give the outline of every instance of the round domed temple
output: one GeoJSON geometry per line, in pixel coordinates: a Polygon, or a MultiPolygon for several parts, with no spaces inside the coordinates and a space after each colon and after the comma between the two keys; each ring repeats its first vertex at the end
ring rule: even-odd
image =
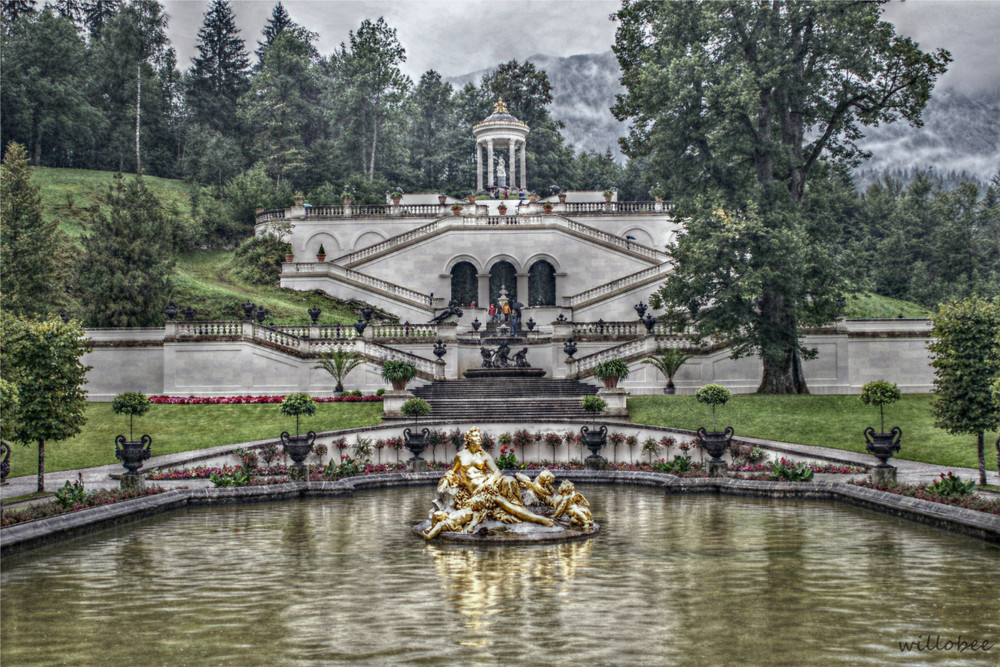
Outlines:
{"type": "Polygon", "coordinates": [[[476,186],[477,192],[484,190],[482,152],[486,149],[487,176],[484,189],[489,189],[494,187],[527,189],[526,168],[526,138],[529,132],[529,126],[511,114],[501,97],[494,107],[492,114],[473,127],[473,133],[476,140],[476,158],[477,166],[476,186]],[[509,150],[509,168],[504,167],[503,157],[501,155],[495,166],[494,149],[501,150],[505,144],[509,150]],[[519,170],[517,167],[516,156],[519,147],[519,170]],[[518,175],[520,179],[518,186],[518,175]]]}

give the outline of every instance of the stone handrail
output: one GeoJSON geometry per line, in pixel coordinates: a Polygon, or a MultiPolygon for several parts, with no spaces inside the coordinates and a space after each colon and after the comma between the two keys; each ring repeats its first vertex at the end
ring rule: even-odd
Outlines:
{"type": "Polygon", "coordinates": [[[402,324],[385,324],[372,326],[373,334],[373,338],[380,339],[421,338],[436,338],[438,335],[438,327],[434,324],[412,324],[407,321],[402,324]]]}
{"type": "Polygon", "coordinates": [[[358,339],[355,343],[359,352],[366,357],[378,363],[390,360],[395,360],[407,362],[413,364],[417,370],[419,376],[432,381],[435,377],[436,363],[426,358],[402,351],[368,340],[358,339]]]}
{"type": "MultiPolygon", "coordinates": [[[[304,207],[306,218],[340,218],[418,216],[447,216],[450,212],[452,203],[446,204],[410,204],[397,206],[389,205],[337,205],[304,207]]],[[[671,211],[673,206],[672,202],[623,201],[621,202],[578,202],[554,203],[556,212],[570,215],[659,214],[671,211]]],[[[290,209],[273,209],[256,213],[256,225],[275,219],[287,219],[290,209]]],[[[509,209],[530,204],[525,200],[507,200],[509,209]]],[[[488,206],[476,202],[476,215],[487,216],[488,206]]],[[[541,207],[542,203],[530,205],[541,207]]]]}
{"type": "Polygon", "coordinates": [[[638,338],[633,340],[577,359],[575,364],[577,377],[581,377],[592,374],[594,367],[600,363],[614,359],[621,359],[626,361],[648,355],[655,346],[655,339],[647,338],[638,338]]]}
{"type": "Polygon", "coordinates": [[[601,321],[595,322],[574,322],[573,329],[573,337],[596,336],[635,337],[640,335],[645,332],[645,325],[636,319],[635,321],[615,322],[616,321],[608,322],[601,321]]]}
{"type": "Polygon", "coordinates": [[[175,336],[235,336],[242,335],[243,331],[243,323],[239,321],[175,321],[175,336]]]}
{"type": "Polygon", "coordinates": [[[599,297],[612,293],[666,274],[672,272],[672,264],[664,263],[608,282],[572,296],[566,298],[565,303],[570,307],[575,307],[599,297]]]}
{"type": "Polygon", "coordinates": [[[297,273],[318,273],[333,277],[342,277],[348,280],[368,286],[387,294],[404,299],[431,309],[431,298],[428,294],[424,294],[387,281],[328,262],[298,262],[284,264],[283,273],[290,270],[297,273]]]}
{"type": "Polygon", "coordinates": [[[360,261],[370,256],[378,254],[427,235],[437,230],[440,226],[442,221],[435,221],[389,238],[383,241],[344,255],[335,260],[339,264],[349,265],[360,261]]]}
{"type": "Polygon", "coordinates": [[[359,336],[353,324],[331,324],[333,325],[276,325],[272,327],[286,333],[295,335],[301,338],[307,338],[311,336],[311,332],[314,326],[318,329],[318,334],[317,338],[324,339],[335,339],[340,340],[351,339],[359,336]]]}
{"type": "Polygon", "coordinates": [[[567,227],[572,230],[608,244],[618,247],[627,251],[641,255],[650,259],[665,260],[667,257],[666,253],[628,240],[620,236],[605,232],[572,220],[566,219],[567,227]]]}

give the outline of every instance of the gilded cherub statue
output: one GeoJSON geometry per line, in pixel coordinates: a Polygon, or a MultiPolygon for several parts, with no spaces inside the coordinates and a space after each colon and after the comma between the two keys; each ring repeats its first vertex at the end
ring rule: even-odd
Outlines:
{"type": "Polygon", "coordinates": [[[576,492],[574,484],[568,480],[561,483],[556,500],[556,508],[553,518],[558,518],[565,515],[570,523],[586,528],[592,527],[594,523],[591,511],[589,509],[589,503],[582,494],[576,492]]]}
{"type": "Polygon", "coordinates": [[[534,481],[522,473],[516,473],[515,477],[523,489],[523,498],[526,505],[546,505],[549,507],[555,507],[555,490],[554,488],[555,476],[550,470],[546,469],[541,471],[534,481]]]}

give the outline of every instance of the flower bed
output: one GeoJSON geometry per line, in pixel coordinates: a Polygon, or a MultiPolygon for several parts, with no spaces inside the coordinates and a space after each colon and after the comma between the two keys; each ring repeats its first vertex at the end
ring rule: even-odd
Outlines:
{"type": "MultiPolygon", "coordinates": [[[[149,397],[150,403],[176,405],[225,404],[280,404],[286,396],[247,396],[217,397],[187,397],[155,396],[149,397]]],[[[324,397],[314,398],[315,402],[322,403],[353,402],[382,402],[382,396],[374,394],[360,396],[352,395],[344,395],[337,397],[324,397]]]]}
{"type": "Polygon", "coordinates": [[[3,527],[34,520],[95,507],[107,505],[146,496],[162,493],[166,490],[159,487],[152,487],[139,491],[132,491],[124,492],[118,489],[101,490],[83,495],[77,500],[68,505],[61,505],[54,501],[50,503],[30,505],[21,509],[8,509],[3,511],[0,523],[3,527]]]}
{"type": "MultiPolygon", "coordinates": [[[[153,480],[207,479],[214,475],[231,475],[240,470],[241,466],[206,467],[202,466],[149,473],[146,479],[153,480]]],[[[287,475],[287,469],[285,465],[264,466],[253,470],[254,475],[263,476],[280,476],[287,475]]]]}
{"type": "Polygon", "coordinates": [[[866,488],[870,488],[896,494],[987,513],[1000,514],[1000,500],[988,499],[973,495],[955,496],[957,495],[944,496],[934,492],[931,485],[913,485],[905,484],[883,485],[875,485],[869,480],[861,480],[848,482],[866,488]]]}

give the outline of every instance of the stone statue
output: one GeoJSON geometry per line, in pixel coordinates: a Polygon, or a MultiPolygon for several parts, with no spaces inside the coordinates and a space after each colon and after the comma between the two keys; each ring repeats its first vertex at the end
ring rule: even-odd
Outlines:
{"type": "Polygon", "coordinates": [[[494,355],[493,362],[493,367],[498,368],[505,368],[509,366],[509,357],[510,347],[508,343],[505,341],[499,345],[494,355]]]}
{"type": "Polygon", "coordinates": [[[521,487],[515,478],[503,475],[490,454],[482,449],[482,434],[478,428],[472,428],[464,435],[465,447],[456,454],[452,468],[441,479],[438,486],[437,510],[431,513],[432,527],[422,534],[428,540],[445,530],[470,533],[484,518],[507,523],[531,522],[550,527],[554,525],[553,520],[532,512],[525,507],[520,491],[521,487]]]}
{"type": "Polygon", "coordinates": [[[515,366],[521,368],[531,367],[529,366],[531,365],[527,362],[526,357],[528,350],[527,346],[513,356],[513,361],[515,366]]]}
{"type": "Polygon", "coordinates": [[[482,365],[483,368],[493,368],[493,352],[485,347],[481,347],[480,349],[483,362],[482,365]]]}
{"type": "Polygon", "coordinates": [[[498,160],[497,171],[497,183],[499,187],[503,188],[507,186],[507,171],[505,167],[505,161],[501,156],[498,160]]]}
{"type": "Polygon", "coordinates": [[[551,471],[546,469],[540,472],[535,481],[533,481],[526,475],[522,473],[516,473],[515,477],[523,489],[523,498],[526,505],[545,505],[554,508],[556,496],[554,486],[555,479],[554,475],[551,471]]]}

